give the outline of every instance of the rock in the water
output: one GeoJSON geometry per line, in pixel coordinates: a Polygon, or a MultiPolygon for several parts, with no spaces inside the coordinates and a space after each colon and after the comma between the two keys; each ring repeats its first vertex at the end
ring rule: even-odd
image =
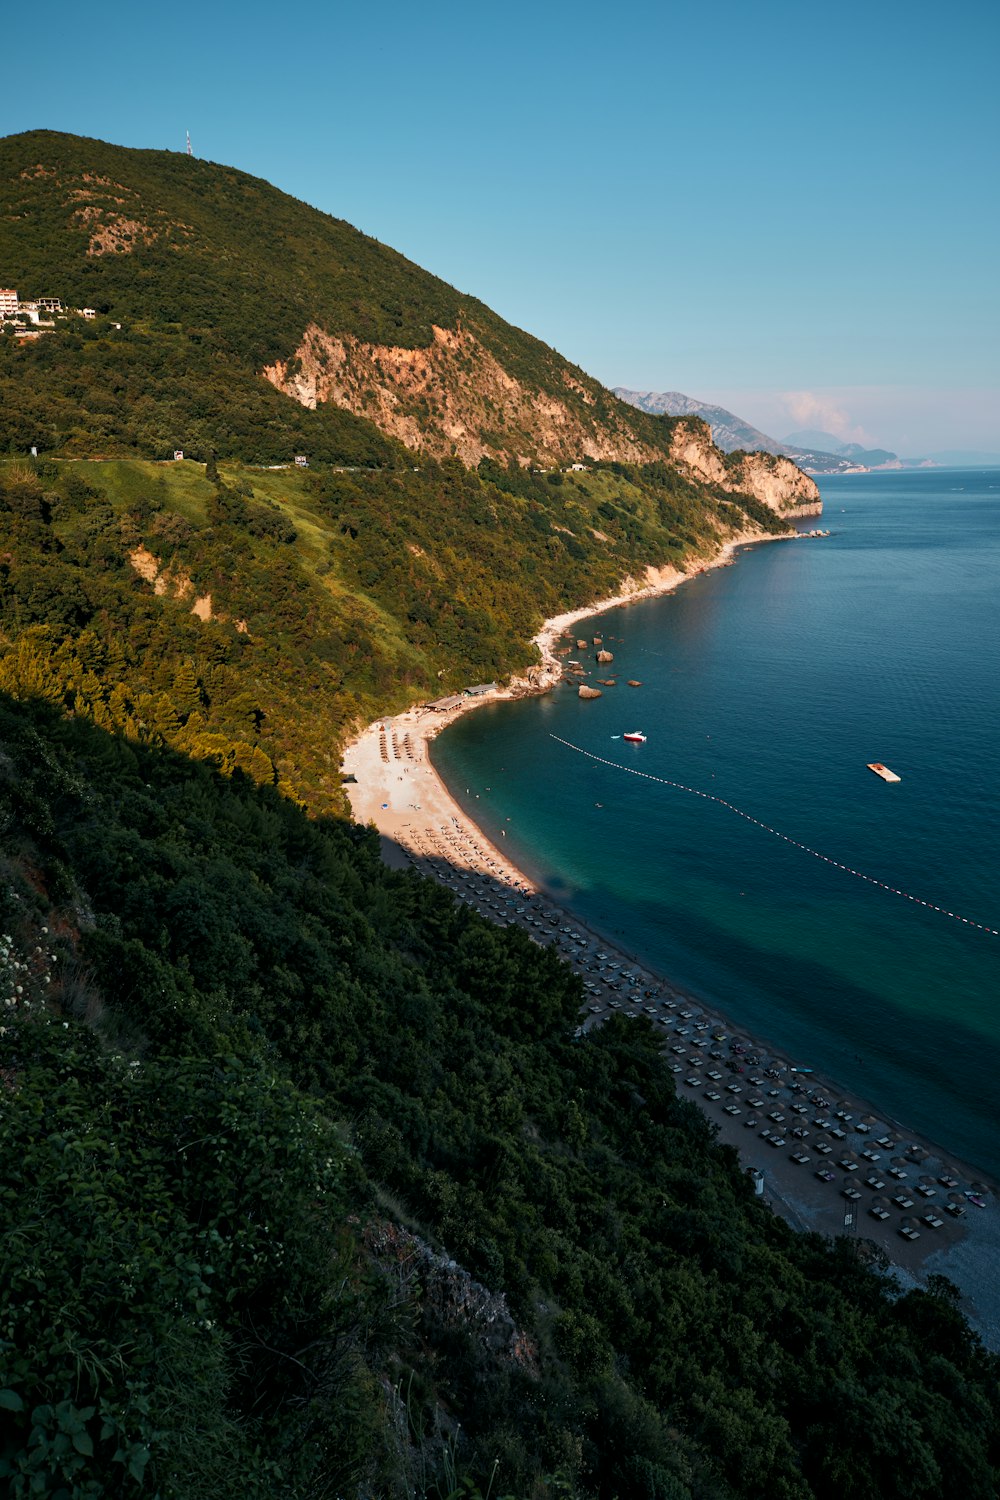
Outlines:
{"type": "Polygon", "coordinates": [[[583,699],[592,699],[599,698],[603,695],[600,690],[586,685],[581,685],[578,689],[578,696],[583,699]]]}
{"type": "Polygon", "coordinates": [[[576,643],[577,649],[581,650],[586,649],[587,645],[586,640],[581,639],[577,639],[576,643]]]}
{"type": "Polygon", "coordinates": [[[639,687],[643,685],[641,681],[633,680],[628,680],[628,686],[633,687],[639,687]]]}
{"type": "Polygon", "coordinates": [[[598,651],[596,659],[598,663],[609,663],[614,660],[613,653],[603,649],[598,651]]]}

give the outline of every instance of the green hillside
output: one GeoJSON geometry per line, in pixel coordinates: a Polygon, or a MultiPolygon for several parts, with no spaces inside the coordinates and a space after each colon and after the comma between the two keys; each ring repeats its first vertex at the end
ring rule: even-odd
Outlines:
{"type": "Polygon", "coordinates": [[[698,1109],[678,1098],[651,1024],[616,1019],[580,1037],[581,981],[518,929],[492,927],[435,883],[383,867],[374,835],[340,817],[340,749],[351,727],[408,702],[528,667],[542,618],[611,591],[650,565],[691,565],[736,533],[785,525],[759,500],[698,482],[669,460],[672,425],[627,409],[540,344],[354,230],[228,168],[40,132],[1,142],[0,282],[100,313],[91,323],[72,314],[35,339],[0,338],[0,1246],[0,1490],[18,1500],[405,1500],[756,1500],[988,1500],[1000,1482],[1000,1364],[968,1329],[945,1280],[908,1294],[878,1272],[877,1252],[793,1233],[762,1206],[698,1109]],[[344,397],[309,409],[262,377],[274,360],[293,395],[303,330],[315,324],[309,358],[346,347],[344,397]],[[461,386],[475,387],[476,467],[446,451],[461,386]],[[584,470],[530,460],[556,429],[600,449],[584,470]],[[415,351],[424,387],[408,389],[396,350],[415,351]],[[391,432],[398,391],[409,449],[391,432]]]}
{"type": "Polygon", "coordinates": [[[713,547],[734,525],[782,524],[750,498],[720,500],[666,466],[538,476],[489,466],[472,473],[453,460],[386,472],[268,471],[223,465],[211,480],[202,465],[129,461],[0,461],[0,688],[21,697],[36,694],[143,743],[165,743],[281,787],[319,811],[340,806],[339,753],[349,729],[419,698],[506,676],[531,664],[530,638],[545,617],[593,595],[615,591],[623,575],[650,562],[683,562],[713,547]]]}
{"type": "Polygon", "coordinates": [[[417,349],[433,344],[433,328],[464,328],[530,393],[555,393],[587,431],[606,431],[665,454],[673,424],[630,409],[549,348],[366,235],[236,170],[170,152],[131,150],[73,136],[37,131],[0,139],[0,280],[24,297],[55,296],[68,308],[91,307],[100,315],[91,326],[76,318],[25,348],[0,341],[0,391],[5,423],[20,449],[35,443],[47,450],[165,457],[178,446],[205,460],[210,451],[251,462],[285,462],[297,451],[321,461],[383,465],[398,461],[398,448],[362,417],[329,405],[306,411],[263,381],[261,369],[277,360],[291,361],[309,324],[374,345],[417,349]]]}
{"type": "Polygon", "coordinates": [[[843,1246],[794,1233],[755,1200],[732,1153],[717,1148],[697,1107],[678,1098],[651,1024],[618,1019],[576,1041],[580,980],[520,930],[493,928],[435,884],[381,866],[375,839],[340,822],[311,821],[279,794],[35,706],[0,701],[0,802],[3,810],[0,1069],[0,1475],[10,1496],[161,1496],[168,1500],[365,1496],[651,1497],[655,1500],[826,1500],[988,1500],[1000,1479],[1000,1361],[985,1354],[954,1308],[947,1283],[901,1296],[843,1246]]]}

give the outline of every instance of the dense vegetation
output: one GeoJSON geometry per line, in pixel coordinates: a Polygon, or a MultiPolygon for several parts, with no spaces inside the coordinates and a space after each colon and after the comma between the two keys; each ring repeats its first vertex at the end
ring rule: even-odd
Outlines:
{"type": "Polygon", "coordinates": [[[0,1190],[6,1229],[0,1247],[0,1470],[11,1495],[288,1496],[442,1494],[457,1486],[517,1495],[864,1497],[991,1497],[999,1476],[997,1368],[953,1308],[946,1283],[900,1297],[843,1246],[795,1234],[754,1200],[732,1155],[715,1147],[703,1116],[676,1096],[651,1026],[618,1020],[576,1041],[579,981],[519,931],[493,929],[437,886],[384,869],[370,836],[343,823],[311,821],[276,791],[61,717],[46,706],[5,704],[0,717],[4,843],[0,1190]]]}
{"type": "Polygon", "coordinates": [[[993,1497],[1000,1479],[1000,1369],[963,1322],[946,1281],[905,1295],[850,1247],[794,1234],[762,1207],[698,1110],[678,1099],[651,1026],[618,1020],[579,1036],[580,981],[518,930],[493,928],[430,882],[384,868],[374,835],[337,818],[340,746],[349,726],[379,711],[525,666],[542,617],[617,587],[625,573],[699,557],[749,522],[775,527],[764,506],[688,483],[667,462],[540,474],[513,465],[415,459],[347,412],[302,410],[258,379],[262,363],[293,351],[306,322],[413,349],[460,320],[532,391],[558,387],[582,421],[623,422],[665,454],[670,426],[631,413],[541,345],[356,231],[227,168],[40,132],[0,142],[0,267],[6,284],[100,311],[21,348],[0,338],[0,448],[48,452],[0,464],[0,1484],[14,1498],[155,1497],[178,1500],[499,1495],[659,1500],[993,1497]],[[312,471],[254,469],[298,449],[314,458],[312,471]],[[138,462],[182,442],[200,463],[138,462]]]}
{"type": "Polygon", "coordinates": [[[384,466],[397,451],[369,422],[328,406],[305,411],[259,378],[264,365],[293,356],[308,325],[375,344],[416,348],[433,343],[433,326],[467,329],[529,391],[554,392],[588,430],[611,428],[666,454],[674,424],[626,406],[557,353],[370,237],[236,170],[170,152],[133,150],[55,132],[37,131],[0,139],[0,280],[24,297],[56,296],[68,307],[94,307],[100,318],[88,329],[77,319],[25,347],[0,339],[0,402],[20,452],[33,443],[48,451],[164,458],[178,445],[204,462],[211,452],[249,462],[281,462],[301,451],[320,461],[384,466]],[[103,232],[102,253],[87,253],[103,232]]]}
{"type": "Polygon", "coordinates": [[[61,329],[54,335],[21,346],[11,335],[0,337],[0,397],[7,450],[24,454],[33,446],[42,452],[78,456],[131,454],[165,459],[178,448],[205,461],[212,454],[264,464],[305,452],[317,462],[389,468],[400,463],[399,448],[365,421],[333,405],[307,411],[221,351],[208,333],[153,325],[116,330],[108,318],[61,329]]]}
{"type": "Polygon", "coordinates": [[[36,694],[140,741],[169,744],[271,783],[321,809],[338,801],[340,746],[349,725],[414,699],[502,676],[531,662],[528,641],[545,616],[595,592],[610,592],[646,559],[681,561],[716,541],[723,528],[765,518],[753,500],[718,502],[665,466],[540,476],[487,465],[476,475],[452,460],[384,473],[217,470],[210,479],[201,465],[56,462],[0,463],[0,687],[19,696],[36,694]],[[160,572],[161,593],[136,570],[143,553],[160,572]],[[191,613],[194,597],[211,599],[211,620],[191,613]]]}

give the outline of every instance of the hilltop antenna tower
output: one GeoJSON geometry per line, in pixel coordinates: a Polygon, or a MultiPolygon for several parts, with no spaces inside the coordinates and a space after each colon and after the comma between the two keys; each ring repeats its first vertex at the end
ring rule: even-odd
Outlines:
{"type": "Polygon", "coordinates": [[[192,149],[190,133],[188,129],[186,132],[186,153],[189,157],[192,156],[192,149]]]}

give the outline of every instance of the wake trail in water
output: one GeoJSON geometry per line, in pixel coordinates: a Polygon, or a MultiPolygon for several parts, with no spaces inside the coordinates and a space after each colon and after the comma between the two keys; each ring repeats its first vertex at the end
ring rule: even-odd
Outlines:
{"type": "Polygon", "coordinates": [[[948,910],[941,905],[915,896],[845,864],[797,840],[756,818],[737,806],[718,796],[664,777],[609,760],[568,741],[555,734],[549,734],[552,739],[581,755],[607,767],[693,795],[707,801],[715,803],[778,839],[828,865],[882,890],[990,935],[1000,936],[1000,930],[948,910]]]}

